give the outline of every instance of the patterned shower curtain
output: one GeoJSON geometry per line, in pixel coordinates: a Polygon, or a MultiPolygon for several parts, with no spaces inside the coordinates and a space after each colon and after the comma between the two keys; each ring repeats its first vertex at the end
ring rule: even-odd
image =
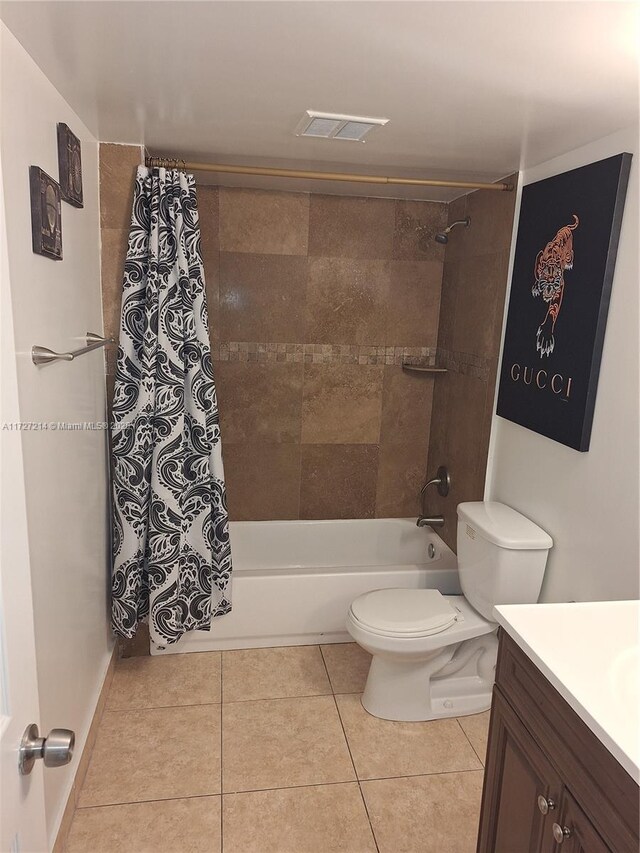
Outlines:
{"type": "Polygon", "coordinates": [[[132,638],[140,621],[148,621],[152,641],[159,649],[177,641],[186,631],[210,628],[212,618],[230,612],[231,558],[216,392],[213,378],[194,177],[175,170],[138,168],[124,277],[120,335],[113,407],[112,446],[113,470],[113,533],[112,624],[117,635],[132,638]]]}

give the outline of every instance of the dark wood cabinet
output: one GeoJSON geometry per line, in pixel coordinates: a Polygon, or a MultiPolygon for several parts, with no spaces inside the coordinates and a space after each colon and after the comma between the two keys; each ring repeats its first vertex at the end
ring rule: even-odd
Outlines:
{"type": "Polygon", "coordinates": [[[638,853],[639,789],[634,781],[536,667],[506,633],[501,632],[497,671],[492,707],[477,853],[638,853]]]}

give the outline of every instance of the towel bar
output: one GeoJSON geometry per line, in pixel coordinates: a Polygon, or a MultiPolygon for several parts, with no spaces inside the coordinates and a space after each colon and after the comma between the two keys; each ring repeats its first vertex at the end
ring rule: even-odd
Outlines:
{"type": "Polygon", "coordinates": [[[58,360],[71,361],[84,354],[114,342],[113,338],[104,338],[92,332],[87,332],[86,337],[87,345],[71,352],[58,353],[44,347],[36,346],[32,347],[32,360],[35,365],[44,365],[58,360]]]}

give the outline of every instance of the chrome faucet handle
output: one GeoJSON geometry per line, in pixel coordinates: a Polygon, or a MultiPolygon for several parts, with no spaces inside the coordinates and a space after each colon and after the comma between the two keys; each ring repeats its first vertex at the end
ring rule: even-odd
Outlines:
{"type": "Polygon", "coordinates": [[[429,485],[436,485],[437,487],[438,494],[443,497],[447,496],[449,492],[451,484],[451,479],[448,471],[445,466],[441,466],[437,469],[437,473],[436,477],[430,480],[423,485],[419,494],[422,496],[429,485]]]}

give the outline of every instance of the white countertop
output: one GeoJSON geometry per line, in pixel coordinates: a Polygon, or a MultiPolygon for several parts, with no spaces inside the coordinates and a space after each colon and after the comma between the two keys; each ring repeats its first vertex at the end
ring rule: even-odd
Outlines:
{"type": "Polygon", "coordinates": [[[503,605],[494,608],[495,618],[632,777],[640,784],[640,664],[639,649],[640,601],[617,601],[515,605],[503,605]]]}

